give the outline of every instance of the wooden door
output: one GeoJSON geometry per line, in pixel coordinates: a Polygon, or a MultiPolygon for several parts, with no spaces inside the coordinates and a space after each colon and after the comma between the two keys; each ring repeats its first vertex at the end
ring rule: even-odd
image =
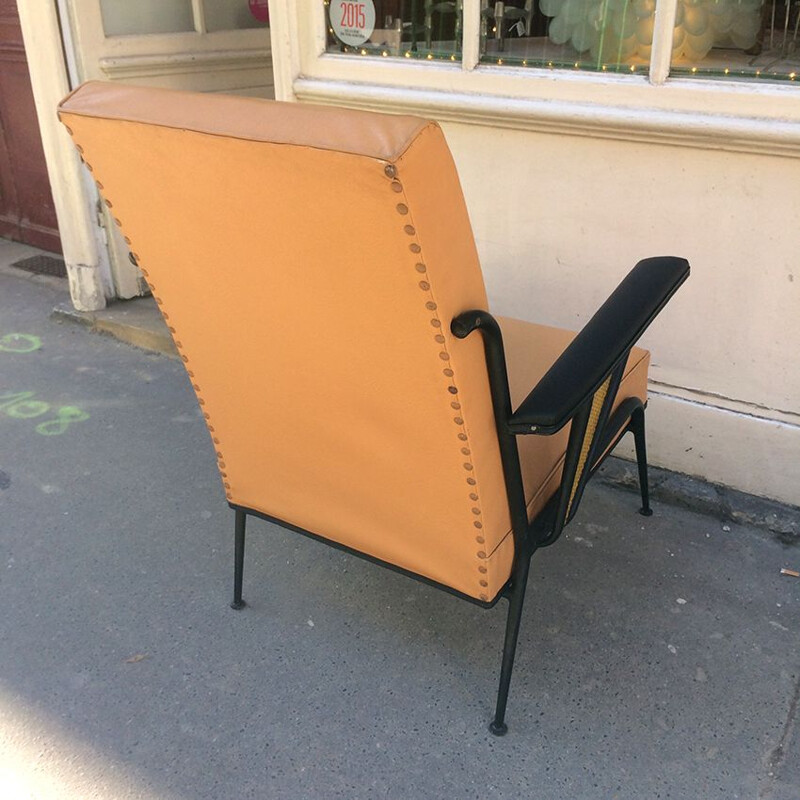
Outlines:
{"type": "Polygon", "coordinates": [[[61,252],[57,222],[39,130],[17,9],[16,0],[0,0],[0,236],[24,242],[52,252],[61,252]]]}

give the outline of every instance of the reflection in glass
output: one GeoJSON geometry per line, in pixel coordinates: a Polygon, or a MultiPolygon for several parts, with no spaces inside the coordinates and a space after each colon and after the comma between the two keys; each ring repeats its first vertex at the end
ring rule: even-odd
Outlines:
{"type": "Polygon", "coordinates": [[[123,35],[137,35],[194,31],[194,23],[191,0],[135,0],[101,0],[100,5],[104,29],[106,36],[123,35]]]}
{"type": "Polygon", "coordinates": [[[389,57],[460,60],[463,13],[463,0],[367,0],[352,2],[340,0],[323,0],[326,15],[328,52],[389,57]]]}
{"type": "Polygon", "coordinates": [[[797,48],[800,23],[800,3],[789,0],[678,0],[678,13],[676,21],[676,37],[680,29],[684,30],[686,42],[673,49],[673,74],[713,77],[779,80],[794,81],[800,71],[800,55],[797,48]]]}
{"type": "Polygon", "coordinates": [[[203,0],[206,30],[210,32],[224,30],[235,30],[264,27],[264,23],[259,21],[251,10],[249,0],[203,0]]]}

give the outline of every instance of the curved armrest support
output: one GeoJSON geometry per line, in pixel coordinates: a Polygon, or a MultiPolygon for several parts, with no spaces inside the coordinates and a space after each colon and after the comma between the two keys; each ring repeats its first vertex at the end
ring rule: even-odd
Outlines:
{"type": "Polygon", "coordinates": [[[655,257],[640,261],[619,285],[537,384],[508,420],[508,429],[515,434],[551,434],[562,428],[597,390],[622,359],[626,358],[631,348],[679,287],[689,275],[689,263],[684,259],[673,257],[655,257]]]}

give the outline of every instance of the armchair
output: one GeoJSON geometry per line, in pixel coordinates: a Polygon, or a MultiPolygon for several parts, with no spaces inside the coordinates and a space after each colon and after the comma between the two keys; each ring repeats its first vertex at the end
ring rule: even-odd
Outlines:
{"type": "Polygon", "coordinates": [[[94,82],[83,85],[62,102],[59,112],[144,273],[187,368],[214,445],[226,498],[234,513],[234,608],[241,609],[246,518],[261,517],[394,569],[489,609],[504,597],[510,605],[492,733],[506,733],[505,713],[530,562],[536,550],[553,544],[574,515],[588,479],[626,431],[635,436],[644,514],[649,512],[644,431],[648,354],[634,343],[690,272],[686,261],[668,256],[641,260],[580,333],[490,315],[471,227],[452,157],[438,124],[424,119],[228,96],[195,94],[94,82]]]}

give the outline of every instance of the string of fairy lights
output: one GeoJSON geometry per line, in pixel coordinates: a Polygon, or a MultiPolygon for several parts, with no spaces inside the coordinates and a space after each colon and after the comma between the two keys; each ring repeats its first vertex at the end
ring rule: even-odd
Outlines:
{"type": "MultiPolygon", "coordinates": [[[[539,55],[489,51],[490,36],[482,42],[480,63],[498,66],[647,75],[655,21],[655,0],[541,0],[541,10],[549,19],[547,38],[538,37],[539,55]],[[562,51],[557,55],[547,54],[554,46],[562,51]]],[[[796,82],[800,73],[800,48],[795,47],[797,35],[789,42],[788,9],[786,30],[779,48],[766,49],[760,56],[746,56],[745,51],[754,49],[761,24],[764,0],[678,0],[673,40],[671,74],[716,78],[796,82]],[[718,64],[722,57],[727,59],[727,65],[718,64]],[[705,60],[712,51],[717,58],[705,60]]],[[[413,47],[406,41],[399,47],[389,47],[384,43],[365,42],[360,45],[349,45],[338,40],[328,17],[329,0],[322,0],[326,10],[329,51],[368,57],[395,58],[442,62],[459,62],[461,57],[455,42],[450,49],[438,42],[428,49],[422,41],[413,47]]],[[[798,3],[798,18],[796,27],[800,27],[800,7],[798,3]]]]}

